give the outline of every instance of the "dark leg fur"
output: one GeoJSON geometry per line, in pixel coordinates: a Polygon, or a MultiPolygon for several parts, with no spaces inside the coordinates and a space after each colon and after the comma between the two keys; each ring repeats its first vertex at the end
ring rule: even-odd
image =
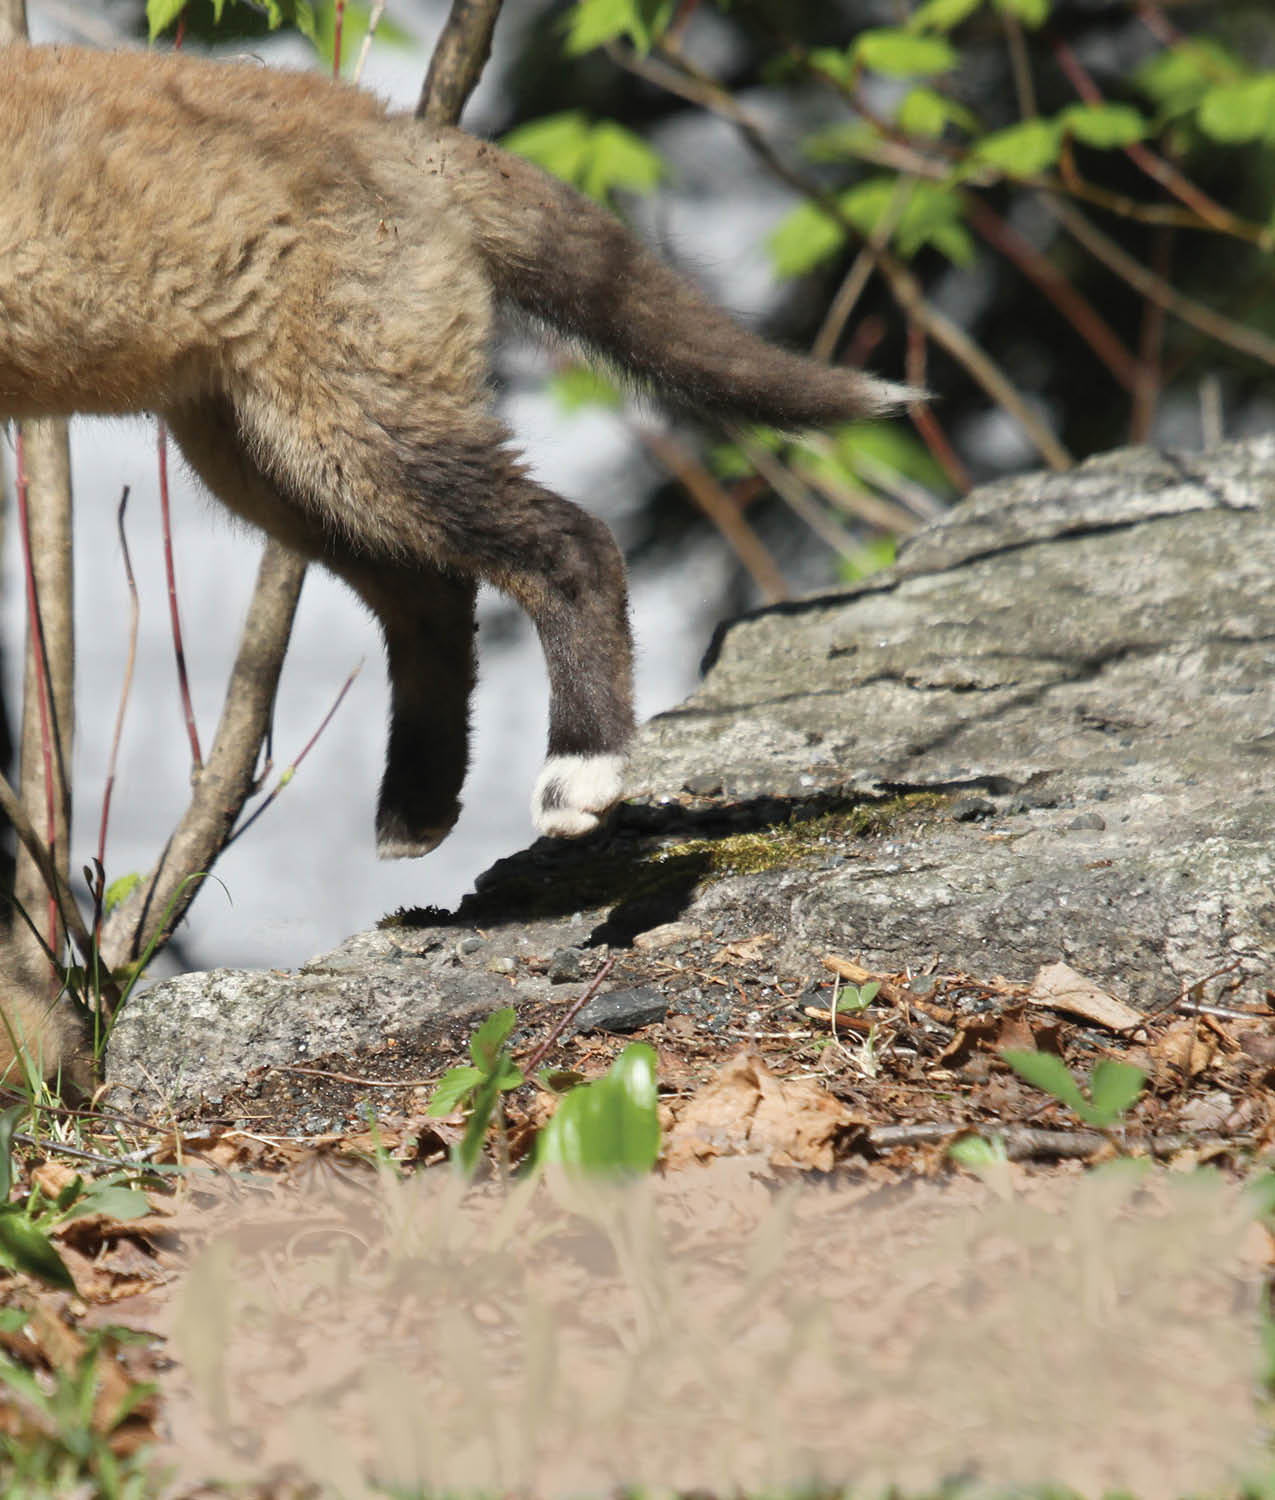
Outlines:
{"type": "Polygon", "coordinates": [[[537,628],[547,664],[551,694],[548,758],[533,797],[533,816],[542,833],[572,836],[589,831],[619,796],[626,749],[633,727],[631,688],[632,652],[623,557],[605,524],[533,481],[501,444],[503,433],[494,431],[490,442],[409,449],[402,464],[412,504],[401,520],[403,549],[428,552],[450,570],[485,579],[516,600],[537,628]]]}
{"type": "Polygon", "coordinates": [[[377,813],[378,850],[385,857],[425,854],[442,840],[456,821],[468,759],[469,698],[474,684],[474,585],[470,579],[446,573],[427,563],[411,568],[354,554],[300,506],[286,499],[250,456],[228,403],[211,401],[167,413],[170,428],[192,467],[223,503],[305,557],[320,562],[347,582],[377,616],[386,641],[391,689],[391,712],[387,761],[377,813]]]}

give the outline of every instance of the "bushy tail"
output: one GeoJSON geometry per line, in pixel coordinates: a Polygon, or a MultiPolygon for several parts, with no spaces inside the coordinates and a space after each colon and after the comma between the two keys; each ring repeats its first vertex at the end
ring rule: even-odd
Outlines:
{"type": "Polygon", "coordinates": [[[787,353],[748,332],[641,245],[612,215],[533,165],[463,133],[445,131],[431,144],[429,168],[443,176],[452,195],[465,211],[499,294],[526,312],[596,351],[647,386],[694,410],[793,430],[824,426],[856,416],[885,412],[919,395],[911,389],[787,353]]]}

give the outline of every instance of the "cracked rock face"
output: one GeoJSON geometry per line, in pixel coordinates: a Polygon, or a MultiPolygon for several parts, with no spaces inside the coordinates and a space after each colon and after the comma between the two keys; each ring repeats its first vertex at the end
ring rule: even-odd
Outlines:
{"type": "Polygon", "coordinates": [[[400,932],[388,956],[383,934],[356,940],[296,976],[263,975],[214,1021],[203,993],[214,977],[185,976],[134,1000],[113,1038],[110,1077],[139,1086],[139,1068],[187,1098],[216,1091],[252,1055],[259,1065],[317,1049],[316,1003],[329,1036],[383,1027],[387,998],[398,1031],[518,1001],[521,955],[630,940],[670,920],[728,937],[773,933],[776,971],[802,976],[831,948],[884,972],[925,965],[1021,980],[1058,959],[1142,1009],[1165,1005],[1200,980],[1234,1000],[1261,1000],[1275,972],[1275,438],[1188,456],[1141,449],[1116,452],[1062,475],[1032,475],[982,489],[907,546],[894,568],[847,592],[763,610],[720,629],[703,685],[684,705],[651,721],[640,733],[627,785],[630,801],[607,832],[582,846],[543,842],[490,871],[450,923],[431,925],[427,950],[400,932]],[[639,889],[632,862],[685,837],[768,830],[789,813],[919,790],[952,793],[941,811],[755,873],[690,875],[672,896],[639,889]],[[456,950],[480,928],[492,951],[482,964],[456,950]],[[215,1050],[190,1041],[204,1026],[222,1033],[215,1050]],[[597,896],[582,900],[576,876],[586,864],[597,896]],[[226,1059],[205,1076],[194,1072],[200,1054],[226,1059]],[[357,1025],[339,1019],[348,1005],[362,1010],[357,1025]],[[223,1033],[243,1022],[243,1046],[223,1033]]]}
{"type": "MultiPolygon", "coordinates": [[[[631,792],[659,804],[680,796],[688,774],[712,773],[725,801],[847,790],[876,795],[921,787],[974,794],[982,809],[787,890],[775,881],[757,918],[776,922],[791,943],[833,943],[887,970],[937,957],[941,966],[1021,978],[1059,956],[1138,1005],[1158,1005],[1224,966],[1254,1000],[1274,979],[1275,911],[1275,441],[1267,438],[1195,456],[1126,449],[1063,475],[1031,475],[983,489],[907,546],[895,568],[848,593],[765,610],[721,629],[703,687],[682,706],[645,726],[631,773],[631,792]]],[[[730,897],[721,885],[702,898],[709,907],[730,897]]]]}

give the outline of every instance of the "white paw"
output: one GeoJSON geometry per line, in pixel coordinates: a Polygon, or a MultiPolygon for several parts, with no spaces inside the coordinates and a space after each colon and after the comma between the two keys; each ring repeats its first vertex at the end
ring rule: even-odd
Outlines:
{"type": "Polygon", "coordinates": [[[532,816],[541,834],[557,837],[577,837],[596,829],[602,815],[620,799],[626,758],[622,754],[552,756],[547,760],[537,781],[532,800],[532,816]]]}

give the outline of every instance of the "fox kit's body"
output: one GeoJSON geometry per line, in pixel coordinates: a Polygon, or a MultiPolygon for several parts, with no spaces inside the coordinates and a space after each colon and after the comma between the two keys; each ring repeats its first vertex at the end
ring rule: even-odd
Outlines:
{"type": "Polygon", "coordinates": [[[346,579],[378,616],[386,636],[393,698],[388,758],[377,822],[382,853],[420,854],[437,844],[455,821],[466,764],[474,586],[484,578],[510,594],[534,619],[548,659],[552,696],[548,760],[532,808],[543,832],[581,834],[617,799],[632,715],[623,563],[605,527],[526,476],[488,404],[488,349],[495,304],[506,301],[592,348],[684,406],[790,427],[816,426],[889,405],[904,392],[784,354],[746,333],[640,247],[612,217],[526,164],[457,131],[433,131],[352,89],[255,65],[15,46],[0,50],[0,416],[153,410],[163,414],[193,467],[230,508],[346,579]]]}

